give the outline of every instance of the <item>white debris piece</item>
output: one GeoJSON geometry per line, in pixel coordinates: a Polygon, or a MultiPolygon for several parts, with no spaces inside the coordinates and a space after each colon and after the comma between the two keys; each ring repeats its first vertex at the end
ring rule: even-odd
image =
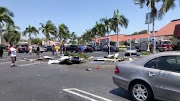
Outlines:
{"type": "Polygon", "coordinates": [[[129,61],[133,61],[133,59],[131,58],[129,58],[129,61]]]}
{"type": "Polygon", "coordinates": [[[52,57],[48,56],[44,56],[44,59],[55,59],[52,57]]]}
{"type": "Polygon", "coordinates": [[[59,64],[61,62],[58,60],[50,60],[49,59],[48,64],[59,64]]]}

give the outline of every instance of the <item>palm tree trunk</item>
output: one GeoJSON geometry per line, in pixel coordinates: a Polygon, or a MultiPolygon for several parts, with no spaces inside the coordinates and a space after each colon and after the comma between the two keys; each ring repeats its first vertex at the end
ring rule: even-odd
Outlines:
{"type": "Polygon", "coordinates": [[[119,40],[118,29],[118,24],[117,27],[117,42],[116,46],[119,47],[119,40]]]}
{"type": "Polygon", "coordinates": [[[108,36],[109,42],[108,41],[109,52],[109,56],[110,54],[110,40],[109,33],[111,32],[108,32],[108,36]]]}
{"type": "Polygon", "coordinates": [[[0,22],[0,46],[2,43],[2,26],[0,22]]]}
{"type": "Polygon", "coordinates": [[[153,53],[156,53],[156,46],[155,33],[155,29],[154,31],[155,23],[155,19],[153,15],[153,42],[154,40],[153,47],[153,53]]]}
{"type": "Polygon", "coordinates": [[[49,47],[50,45],[50,39],[48,39],[49,43],[49,47]]]}

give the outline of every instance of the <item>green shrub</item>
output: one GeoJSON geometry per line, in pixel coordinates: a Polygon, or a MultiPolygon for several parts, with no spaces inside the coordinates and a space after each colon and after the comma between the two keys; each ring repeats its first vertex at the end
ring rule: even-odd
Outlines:
{"type": "Polygon", "coordinates": [[[71,52],[73,53],[69,52],[65,52],[64,55],[65,56],[71,56],[75,57],[76,56],[82,58],[88,59],[90,57],[88,55],[81,53],[75,53],[71,52]]]}
{"type": "Polygon", "coordinates": [[[150,55],[150,52],[146,51],[141,52],[142,55],[150,55]]]}
{"type": "Polygon", "coordinates": [[[120,45],[122,46],[119,46],[119,48],[128,48],[124,45],[120,45]]]}

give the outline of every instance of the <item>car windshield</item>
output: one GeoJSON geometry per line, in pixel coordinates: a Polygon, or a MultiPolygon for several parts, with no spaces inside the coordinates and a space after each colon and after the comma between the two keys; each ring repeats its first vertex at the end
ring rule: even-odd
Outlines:
{"type": "Polygon", "coordinates": [[[168,45],[173,43],[170,41],[163,41],[163,44],[168,44],[168,45]]]}

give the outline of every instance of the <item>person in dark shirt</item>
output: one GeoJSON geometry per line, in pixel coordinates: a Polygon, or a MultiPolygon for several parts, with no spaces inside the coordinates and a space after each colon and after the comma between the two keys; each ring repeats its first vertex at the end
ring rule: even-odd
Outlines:
{"type": "Polygon", "coordinates": [[[54,55],[55,49],[55,45],[53,45],[52,48],[52,55],[54,55]]]}
{"type": "Polygon", "coordinates": [[[36,56],[38,60],[40,57],[40,48],[38,43],[37,45],[37,55],[36,56]]]}
{"type": "Polygon", "coordinates": [[[0,45],[0,57],[4,56],[3,55],[3,47],[4,46],[0,45]]]}

